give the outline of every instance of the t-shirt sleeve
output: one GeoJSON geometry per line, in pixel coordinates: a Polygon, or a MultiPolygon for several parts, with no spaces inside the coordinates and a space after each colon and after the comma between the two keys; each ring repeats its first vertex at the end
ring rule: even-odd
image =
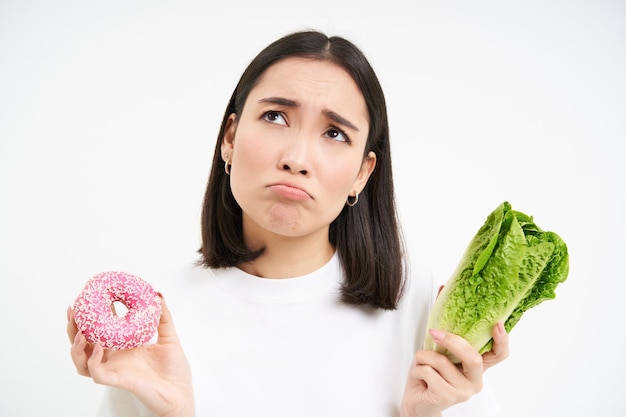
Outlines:
{"type": "Polygon", "coordinates": [[[131,393],[122,389],[110,387],[106,387],[105,392],[98,410],[97,417],[152,417],[152,413],[131,393]]]}

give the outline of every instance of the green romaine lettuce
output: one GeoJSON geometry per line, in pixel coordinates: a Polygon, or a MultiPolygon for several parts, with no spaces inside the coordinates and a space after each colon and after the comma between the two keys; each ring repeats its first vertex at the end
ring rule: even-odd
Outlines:
{"type": "MultiPolygon", "coordinates": [[[[437,328],[462,336],[481,353],[489,351],[493,342],[491,332],[496,323],[502,319],[507,333],[517,324],[524,312],[546,300],[555,298],[555,287],[566,280],[569,270],[569,261],[566,243],[555,233],[541,230],[527,214],[512,210],[509,202],[505,202],[490,214],[469,244],[457,268],[437,298],[430,312],[427,329],[437,328]]],[[[425,348],[446,354],[455,363],[460,362],[454,355],[435,343],[427,331],[425,341],[425,348]]]]}

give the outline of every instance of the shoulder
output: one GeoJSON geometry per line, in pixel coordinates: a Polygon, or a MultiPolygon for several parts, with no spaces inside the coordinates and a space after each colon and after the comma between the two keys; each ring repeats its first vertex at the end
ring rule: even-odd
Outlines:
{"type": "Polygon", "coordinates": [[[199,266],[192,262],[188,263],[179,265],[163,274],[162,278],[158,283],[157,290],[161,293],[177,324],[180,324],[181,320],[175,320],[188,312],[190,306],[208,295],[214,294],[216,270],[199,266]]]}

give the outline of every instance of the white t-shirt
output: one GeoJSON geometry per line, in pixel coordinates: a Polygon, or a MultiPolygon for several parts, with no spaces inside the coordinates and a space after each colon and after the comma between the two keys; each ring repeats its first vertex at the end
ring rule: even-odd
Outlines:
{"type": "MultiPolygon", "coordinates": [[[[388,311],[348,306],[340,302],[342,272],[336,254],[324,267],[308,275],[287,279],[265,279],[250,275],[236,268],[219,270],[193,269],[172,289],[163,293],[173,316],[175,325],[192,370],[197,417],[259,416],[264,417],[347,417],[397,417],[406,378],[415,352],[422,343],[427,316],[433,296],[432,279],[413,275],[398,310],[388,311]]],[[[131,394],[117,389],[109,389],[100,409],[100,417],[136,417],[149,415],[131,394]]],[[[485,401],[485,395],[478,395],[468,402],[455,407],[463,417],[489,417],[495,415],[492,401],[485,401]]],[[[444,416],[457,416],[451,408],[444,416]]]]}

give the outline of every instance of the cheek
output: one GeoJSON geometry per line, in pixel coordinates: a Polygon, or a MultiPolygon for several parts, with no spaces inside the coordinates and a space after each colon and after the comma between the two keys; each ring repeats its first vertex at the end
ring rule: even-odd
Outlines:
{"type": "Polygon", "coordinates": [[[336,219],[344,208],[349,194],[352,192],[355,174],[353,169],[343,167],[332,170],[325,171],[324,181],[321,185],[324,190],[324,202],[320,206],[321,210],[317,214],[320,218],[329,223],[336,219]]]}
{"type": "Polygon", "coordinates": [[[242,130],[238,133],[234,143],[234,147],[230,178],[230,184],[232,193],[240,206],[246,206],[248,202],[254,195],[255,188],[264,174],[273,167],[272,150],[270,146],[263,146],[261,141],[248,132],[242,130]]]}
{"type": "Polygon", "coordinates": [[[323,169],[324,183],[324,187],[334,200],[338,200],[338,204],[343,204],[348,196],[353,190],[354,182],[360,167],[355,165],[353,160],[344,160],[342,161],[336,161],[323,169]]]}
{"type": "Polygon", "coordinates": [[[263,141],[245,131],[236,136],[233,155],[233,168],[235,176],[242,175],[251,175],[258,174],[258,170],[268,165],[272,152],[271,146],[263,146],[263,141]]]}

